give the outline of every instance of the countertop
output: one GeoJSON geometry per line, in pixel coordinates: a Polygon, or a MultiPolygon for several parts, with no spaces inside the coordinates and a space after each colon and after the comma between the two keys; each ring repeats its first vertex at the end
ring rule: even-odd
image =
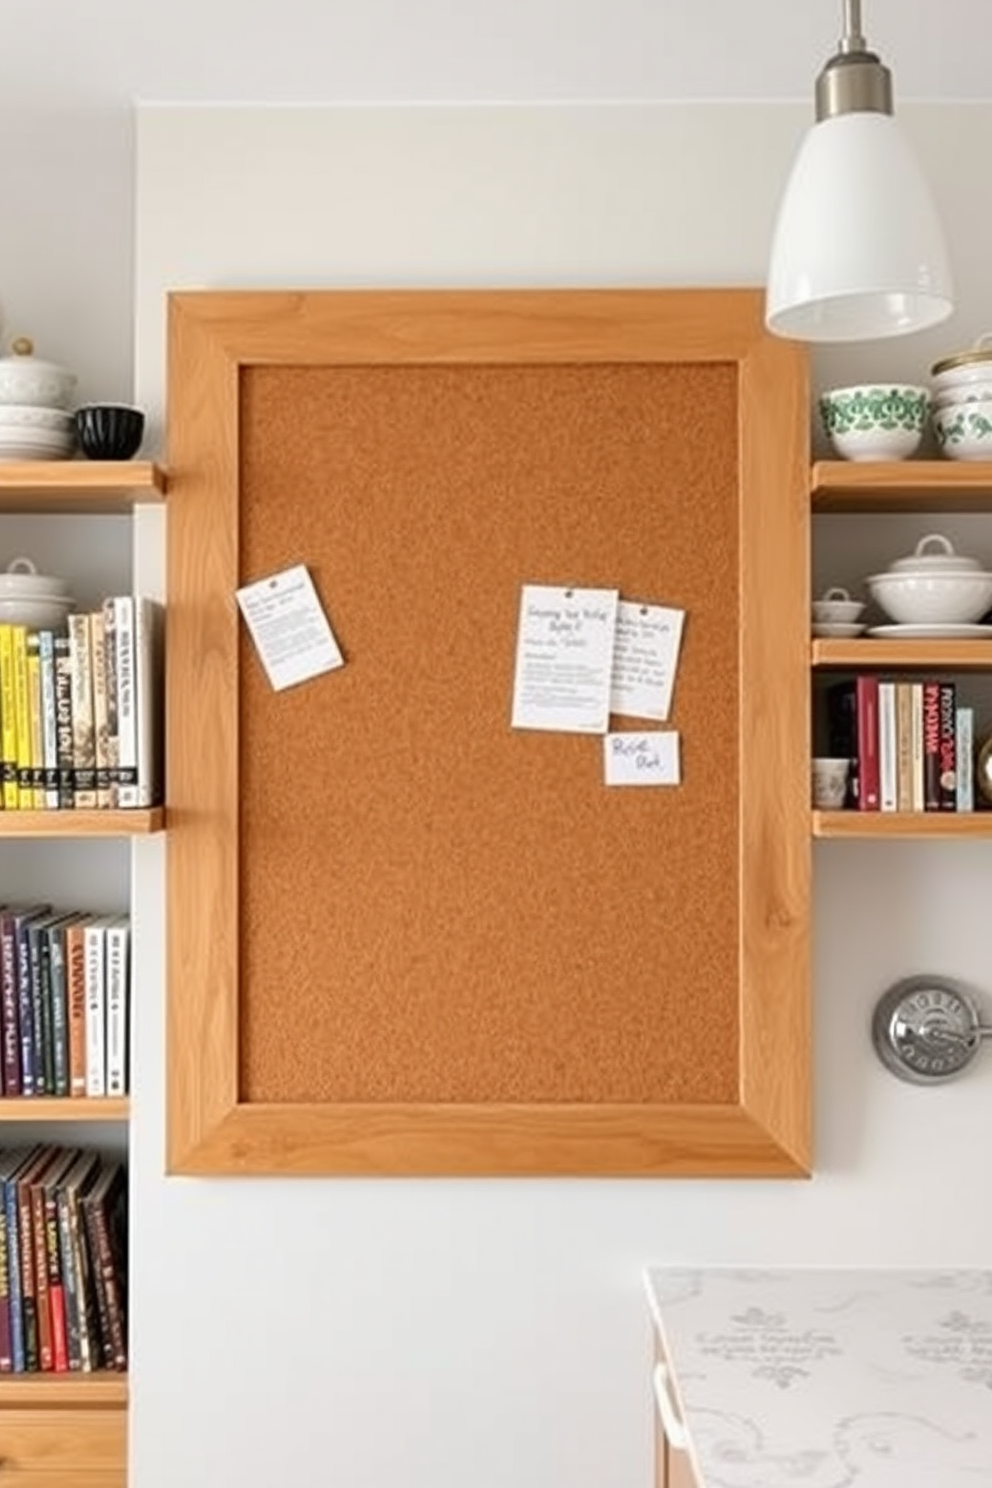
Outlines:
{"type": "Polygon", "coordinates": [[[671,1372],[676,1406],[688,1434],[690,1455],[701,1488],[992,1488],[992,1271],[965,1270],[677,1269],[658,1267],[645,1272],[649,1304],[671,1372]]]}

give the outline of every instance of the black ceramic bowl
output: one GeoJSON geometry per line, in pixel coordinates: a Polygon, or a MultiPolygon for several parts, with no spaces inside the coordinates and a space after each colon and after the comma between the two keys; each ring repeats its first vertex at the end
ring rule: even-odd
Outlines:
{"type": "Polygon", "coordinates": [[[136,454],[143,438],[145,418],[143,411],[134,407],[119,405],[88,405],[75,410],[75,427],[79,447],[86,457],[96,460],[128,460],[136,454]]]}

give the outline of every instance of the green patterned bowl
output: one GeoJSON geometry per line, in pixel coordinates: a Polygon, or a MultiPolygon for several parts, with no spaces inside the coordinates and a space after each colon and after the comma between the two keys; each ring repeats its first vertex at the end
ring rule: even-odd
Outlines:
{"type": "Polygon", "coordinates": [[[866,384],[824,391],[819,400],[823,426],[837,454],[843,458],[858,461],[900,460],[910,458],[920,446],[930,404],[929,390],[919,386],[895,384],[866,384]]]}

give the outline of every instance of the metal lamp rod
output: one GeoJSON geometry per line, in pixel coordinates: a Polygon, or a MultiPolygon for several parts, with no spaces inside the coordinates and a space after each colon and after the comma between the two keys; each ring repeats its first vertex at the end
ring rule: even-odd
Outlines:
{"type": "Polygon", "coordinates": [[[840,44],[841,53],[862,52],[867,49],[865,39],[862,33],[862,13],[861,0],[844,0],[844,11],[843,34],[840,44]]]}

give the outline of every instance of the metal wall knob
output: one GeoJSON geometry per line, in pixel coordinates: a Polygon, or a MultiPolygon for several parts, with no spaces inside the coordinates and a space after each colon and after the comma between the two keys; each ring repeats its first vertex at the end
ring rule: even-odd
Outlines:
{"type": "Polygon", "coordinates": [[[918,976],[900,980],[880,998],[875,1009],[872,1024],[873,1045],[882,1063],[899,1078],[917,1084],[937,1084],[953,1079],[968,1067],[977,1054],[983,1039],[992,1037],[992,1027],[982,1023],[978,1005],[968,991],[950,979],[928,976],[918,976]]]}

